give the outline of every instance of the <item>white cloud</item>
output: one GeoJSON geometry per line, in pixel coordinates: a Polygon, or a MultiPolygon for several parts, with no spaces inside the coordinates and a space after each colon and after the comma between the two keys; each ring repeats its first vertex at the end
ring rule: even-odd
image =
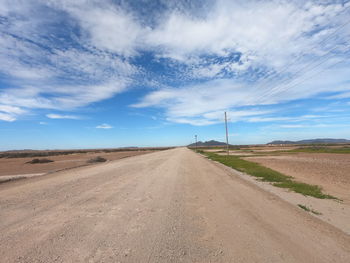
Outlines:
{"type": "Polygon", "coordinates": [[[318,43],[329,36],[345,20],[344,16],[339,16],[346,7],[336,3],[323,4],[316,2],[310,2],[303,4],[296,1],[253,1],[235,2],[222,0],[209,7],[206,12],[198,13],[185,12],[180,8],[165,12],[152,27],[142,24],[139,17],[121,8],[114,5],[109,1],[71,1],[49,2],[51,6],[66,12],[77,21],[86,34],[81,40],[102,50],[106,50],[127,56],[137,55],[138,51],[149,50],[156,52],[157,56],[172,58],[191,65],[193,76],[202,77],[214,77],[224,70],[236,72],[247,70],[249,66],[266,66],[276,70],[296,59],[300,60],[295,66],[295,70],[307,62],[311,55],[324,53],[328,46],[318,43]],[[240,52],[242,57],[239,62],[233,61],[224,63],[215,61],[203,67],[202,63],[206,61],[201,55],[216,55],[226,58],[231,52],[240,52]]]}
{"type": "Polygon", "coordinates": [[[5,121],[11,122],[16,120],[18,115],[20,115],[26,113],[26,110],[23,109],[19,107],[8,105],[6,105],[0,104],[0,120],[5,121]]]}
{"type": "MultiPolygon", "coordinates": [[[[327,98],[334,99],[345,99],[350,98],[350,91],[345,91],[347,92],[341,92],[341,93],[336,95],[330,96],[327,98]]],[[[349,87],[350,89],[350,85],[349,83],[349,87]]]]}
{"type": "Polygon", "coordinates": [[[44,1],[50,7],[66,12],[78,22],[85,35],[81,41],[83,41],[87,44],[95,47],[101,50],[105,50],[116,53],[120,55],[129,56],[137,54],[136,47],[143,30],[136,17],[134,17],[131,13],[112,3],[112,1],[83,0],[75,1],[67,0],[65,1],[44,1]]]}
{"type": "Polygon", "coordinates": [[[87,10],[76,9],[74,13],[78,16],[82,27],[89,32],[91,44],[99,48],[114,52],[128,56],[135,54],[135,47],[140,30],[139,25],[135,23],[132,17],[122,11],[122,10],[111,7],[105,9],[95,8],[97,7],[87,10]]]}
{"type": "Polygon", "coordinates": [[[217,64],[213,64],[206,66],[202,66],[194,67],[192,73],[193,76],[199,78],[210,78],[218,76],[225,68],[231,67],[237,64],[223,63],[219,63],[217,64]]]}
{"type": "MultiPolygon", "coordinates": [[[[312,83],[305,83],[292,89],[282,89],[277,92],[270,92],[270,87],[266,89],[262,89],[260,85],[252,84],[238,83],[229,79],[225,79],[209,81],[196,85],[192,85],[179,88],[162,88],[149,93],[138,103],[131,106],[136,107],[157,107],[165,109],[168,120],[181,123],[191,123],[195,125],[207,125],[220,122],[224,111],[228,111],[232,121],[241,120],[252,122],[281,121],[287,120],[287,118],[273,117],[269,116],[274,112],[257,110],[255,108],[244,111],[237,108],[242,107],[256,107],[260,105],[266,105],[282,103],[287,101],[311,97],[324,92],[329,91],[329,87],[332,86],[333,90],[337,90],[336,84],[338,79],[329,79],[327,74],[325,74],[312,83]],[[264,117],[246,118],[255,115],[268,115],[264,117]]],[[[311,115],[303,118],[319,117],[311,115]]],[[[342,79],[347,77],[337,74],[342,79]]],[[[333,70],[329,72],[333,75],[333,70]]]]}
{"type": "Polygon", "coordinates": [[[52,54],[38,49],[36,45],[5,36],[0,42],[0,46],[7,52],[0,52],[0,58],[2,62],[0,66],[0,71],[15,78],[14,83],[15,88],[9,88],[3,91],[0,95],[0,103],[15,106],[31,108],[47,108],[64,109],[78,107],[88,105],[89,103],[109,98],[120,92],[124,91],[127,86],[129,77],[136,72],[135,67],[117,57],[97,51],[89,52],[75,49],[61,50],[57,50],[52,54]],[[68,84],[62,84],[56,84],[58,78],[65,78],[69,80],[68,84]],[[39,61],[44,59],[50,61],[49,65],[44,65],[39,61]],[[30,65],[26,62],[22,61],[28,59],[33,64],[37,61],[38,65],[30,65]],[[47,93],[51,95],[50,98],[46,98],[47,93]],[[75,83],[70,85],[69,82],[75,83]]]}
{"type": "MultiPolygon", "coordinates": [[[[335,116],[327,115],[300,115],[302,116],[284,117],[258,117],[248,118],[247,121],[250,122],[297,122],[307,121],[314,120],[318,120],[324,118],[328,118],[333,117],[335,116]]],[[[295,124],[285,124],[287,125],[282,125],[279,127],[285,127],[283,128],[292,127],[296,127],[301,126],[303,125],[295,124]]]]}
{"type": "Polygon", "coordinates": [[[98,129],[110,129],[114,127],[108,124],[105,123],[97,126],[95,127],[98,129]]]}
{"type": "MultiPolygon", "coordinates": [[[[328,25],[325,30],[332,31],[338,14],[345,8],[336,3],[325,5],[314,2],[309,2],[304,5],[291,1],[246,1],[242,2],[222,1],[217,1],[208,13],[199,17],[174,11],[161,20],[158,27],[155,28],[145,37],[150,46],[157,46],[162,51],[164,56],[184,61],[190,57],[210,54],[214,54],[224,57],[232,52],[239,52],[250,58],[247,62],[253,61],[257,64],[261,64],[275,68],[283,66],[296,56],[302,58],[303,55],[321,51],[325,47],[316,45],[322,38],[328,35],[321,31],[311,37],[308,33],[319,28],[323,25],[328,25]]],[[[215,66],[210,65],[208,70],[214,71],[215,66]]],[[[234,69],[236,64],[232,63],[234,69]]]]}
{"type": "Polygon", "coordinates": [[[293,120],[296,118],[284,117],[254,117],[252,118],[248,118],[247,121],[250,122],[273,122],[288,121],[293,120]]]}
{"type": "Polygon", "coordinates": [[[177,117],[173,118],[169,117],[165,120],[172,122],[183,124],[188,124],[196,126],[202,126],[211,125],[219,122],[217,121],[219,120],[211,120],[200,118],[182,117],[177,117]]]}
{"type": "Polygon", "coordinates": [[[6,105],[0,105],[0,112],[2,112],[14,114],[21,114],[25,113],[25,110],[22,109],[18,107],[6,105]]]}
{"type": "MultiPolygon", "coordinates": [[[[99,11],[85,1],[63,1],[56,4],[55,9],[47,10],[47,14],[43,14],[38,10],[43,10],[41,5],[53,4],[49,1],[43,1],[25,3],[13,1],[1,1],[0,6],[0,15],[8,16],[4,23],[0,25],[0,30],[4,33],[0,39],[0,72],[5,75],[10,87],[3,90],[0,95],[0,104],[9,107],[17,107],[22,112],[12,113],[12,120],[16,118],[14,114],[19,115],[27,113],[32,109],[49,109],[68,110],[85,106],[91,103],[106,99],[126,90],[131,76],[136,73],[137,68],[124,59],[114,54],[92,46],[87,42],[91,41],[78,36],[72,31],[69,35],[77,41],[74,45],[67,43],[62,46],[56,45],[64,40],[57,37],[54,32],[49,32],[51,28],[57,29],[55,23],[68,23],[61,27],[68,26],[69,19],[62,21],[62,11],[69,11],[73,10],[84,12],[84,6],[91,11],[99,11]],[[61,13],[57,13],[58,8],[61,13]]],[[[97,21],[94,16],[89,16],[89,19],[97,21]]],[[[80,13],[73,14],[77,20],[80,13]]],[[[124,35],[123,39],[128,39],[124,35]]]]}
{"type": "Polygon", "coordinates": [[[278,127],[283,128],[291,129],[300,128],[304,128],[307,126],[303,125],[296,124],[294,125],[281,125],[278,127]]]}
{"type": "Polygon", "coordinates": [[[126,88],[127,81],[118,80],[120,81],[115,80],[115,82],[106,83],[101,85],[77,85],[73,87],[71,86],[49,86],[43,87],[23,86],[22,88],[10,89],[5,90],[0,96],[0,102],[6,105],[16,105],[15,107],[46,109],[69,110],[76,108],[85,106],[91,103],[106,99],[124,91],[126,88]],[[43,94],[51,94],[50,98],[46,98],[43,94]]]}
{"type": "Polygon", "coordinates": [[[10,122],[15,121],[16,119],[13,115],[9,114],[3,113],[0,112],[0,120],[10,122]]]}
{"type": "Polygon", "coordinates": [[[249,95],[252,90],[244,85],[240,84],[228,79],[223,79],[221,80],[217,80],[205,82],[206,83],[190,86],[186,86],[182,88],[164,89],[160,89],[152,92],[143,98],[141,102],[133,105],[135,107],[140,107],[159,106],[167,109],[170,116],[175,117],[188,117],[215,111],[226,109],[233,106],[242,106],[243,102],[249,104],[249,100],[242,101],[242,98],[249,95]]]}
{"type": "Polygon", "coordinates": [[[47,114],[46,117],[52,119],[75,119],[73,120],[81,119],[81,117],[73,115],[69,115],[53,114],[47,114]]]}
{"type": "MultiPolygon", "coordinates": [[[[283,125],[278,125],[278,128],[292,129],[299,128],[307,128],[311,129],[320,128],[334,128],[339,127],[337,128],[344,127],[350,127],[350,125],[348,124],[340,124],[336,123],[332,124],[326,124],[320,123],[318,124],[303,124],[287,125],[289,124],[283,125]]],[[[273,127],[276,128],[275,126],[271,126],[273,129],[273,127]]]]}

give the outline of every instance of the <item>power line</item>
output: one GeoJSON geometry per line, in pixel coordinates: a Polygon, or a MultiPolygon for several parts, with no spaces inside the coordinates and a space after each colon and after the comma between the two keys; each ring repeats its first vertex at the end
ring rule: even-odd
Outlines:
{"type": "MultiPolygon", "coordinates": [[[[344,58],[346,59],[343,59],[331,65],[326,68],[325,68],[320,71],[316,72],[316,74],[314,74],[293,85],[286,88],[282,90],[281,89],[281,93],[282,91],[286,91],[310,79],[311,79],[316,76],[328,69],[343,62],[344,61],[348,60],[348,58],[344,58]]],[[[278,90],[277,91],[278,93],[278,90]]]]}
{"type": "MultiPolygon", "coordinates": [[[[338,46],[336,46],[329,50],[323,55],[317,59],[310,62],[296,72],[291,76],[286,78],[279,83],[278,85],[273,88],[268,90],[261,95],[260,95],[258,99],[260,100],[264,97],[265,97],[272,94],[279,86],[280,88],[282,84],[289,82],[287,81],[296,81],[295,77],[300,73],[308,70],[308,67],[311,67],[311,69],[314,69],[327,61],[329,55],[330,53],[338,48],[338,46]],[[324,62],[322,59],[325,58],[324,62]],[[318,63],[316,64],[314,66],[314,63],[318,63]]],[[[264,78],[261,79],[266,81],[260,85],[260,88],[263,89],[269,85],[269,80],[271,80],[282,74],[292,67],[297,62],[301,59],[301,58],[300,54],[299,56],[286,66],[279,72],[276,71],[270,75],[269,75],[264,78]]],[[[342,29],[349,24],[350,24],[350,20],[343,24],[334,31],[324,39],[320,42],[319,41],[318,45],[321,45],[332,38],[342,29]]],[[[345,8],[342,13],[346,12],[350,7],[350,6],[346,8],[345,8]]],[[[300,76],[303,77],[304,75],[300,76]]]]}
{"type": "Polygon", "coordinates": [[[265,97],[270,95],[276,91],[282,89],[284,84],[287,84],[287,86],[293,84],[293,82],[298,81],[298,79],[302,78],[306,75],[304,74],[303,74],[296,78],[296,76],[303,72],[307,72],[307,73],[312,71],[328,61],[331,57],[330,55],[332,51],[337,50],[338,46],[329,51],[318,59],[318,61],[316,60],[308,64],[296,72],[294,75],[279,82],[277,85],[270,89],[265,91],[262,95],[259,96],[258,101],[259,102],[265,97]],[[289,81],[290,83],[287,82],[289,81]]]}
{"type": "MultiPolygon", "coordinates": [[[[294,59],[292,63],[290,63],[283,68],[282,69],[280,72],[276,72],[264,78],[261,79],[263,80],[268,79],[272,79],[272,77],[277,76],[284,73],[285,72],[292,66],[301,59],[302,56],[300,55],[294,59]]],[[[333,37],[342,29],[349,24],[350,24],[350,20],[348,21],[340,26],[340,27],[333,32],[320,42],[316,44],[318,45],[321,45],[332,38],[333,37]]],[[[343,10],[343,13],[350,9],[350,6],[343,10]]],[[[265,82],[266,85],[261,88],[267,87],[265,86],[268,85],[268,81],[265,82]]],[[[332,48],[331,51],[326,52],[328,53],[334,50],[332,48]]],[[[314,62],[312,62],[308,64],[312,64],[314,62]]],[[[315,49],[316,47],[312,48],[315,49]]]]}
{"type": "MultiPolygon", "coordinates": [[[[325,57],[325,59],[320,61],[312,67],[308,69],[305,66],[302,71],[307,71],[307,73],[302,75],[298,78],[294,78],[292,77],[288,79],[286,79],[282,81],[274,87],[264,93],[259,97],[257,102],[260,103],[263,98],[271,95],[277,91],[277,92],[280,90],[286,89],[284,85],[285,83],[287,88],[287,90],[289,85],[293,85],[294,87],[293,83],[297,81],[301,78],[302,79],[310,72],[311,72],[316,69],[323,64],[327,62],[328,62],[330,57],[325,57]],[[290,81],[289,83],[287,82],[290,81]]],[[[297,74],[299,74],[301,71],[299,70],[297,74]]],[[[324,71],[323,69],[322,72],[324,71]]]]}

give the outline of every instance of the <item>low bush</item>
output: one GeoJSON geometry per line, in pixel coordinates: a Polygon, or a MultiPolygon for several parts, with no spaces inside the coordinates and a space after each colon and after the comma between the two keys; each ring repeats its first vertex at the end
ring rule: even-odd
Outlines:
{"type": "Polygon", "coordinates": [[[105,162],[108,160],[102,157],[98,156],[98,157],[93,158],[87,161],[89,163],[94,163],[105,162]]]}
{"type": "Polygon", "coordinates": [[[53,162],[55,161],[48,159],[44,158],[40,159],[37,158],[33,159],[32,160],[25,163],[29,163],[32,164],[47,163],[53,162]]]}
{"type": "Polygon", "coordinates": [[[312,212],[312,213],[317,215],[321,215],[323,214],[317,211],[307,207],[307,206],[300,204],[298,204],[299,207],[304,210],[308,212],[312,212]]]}

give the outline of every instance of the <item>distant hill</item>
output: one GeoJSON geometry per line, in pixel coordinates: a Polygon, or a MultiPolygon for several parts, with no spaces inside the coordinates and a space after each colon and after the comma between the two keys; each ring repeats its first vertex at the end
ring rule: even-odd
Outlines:
{"type": "MultiPolygon", "coordinates": [[[[199,141],[197,142],[197,146],[200,147],[218,146],[220,146],[226,145],[226,143],[213,140],[209,140],[211,141],[204,141],[206,142],[199,141]]],[[[188,147],[195,147],[196,145],[196,143],[191,143],[193,144],[189,144],[188,147]]]]}
{"type": "Polygon", "coordinates": [[[312,139],[296,141],[287,141],[279,140],[273,141],[267,144],[321,144],[340,143],[350,143],[350,140],[344,139],[335,139],[327,138],[323,138],[321,139],[312,139]]]}

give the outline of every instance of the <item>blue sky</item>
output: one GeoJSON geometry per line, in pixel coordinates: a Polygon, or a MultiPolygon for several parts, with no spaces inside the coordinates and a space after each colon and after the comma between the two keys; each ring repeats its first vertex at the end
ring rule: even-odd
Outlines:
{"type": "Polygon", "coordinates": [[[225,131],[223,124],[224,111],[228,111],[230,141],[234,144],[246,144],[265,143],[277,139],[295,140],[321,137],[350,138],[350,3],[346,1],[256,1],[247,0],[189,1],[142,0],[138,1],[96,0],[0,0],[0,149],[30,149],[184,145],[193,142],[195,133],[202,140],[224,140],[225,131]]]}

